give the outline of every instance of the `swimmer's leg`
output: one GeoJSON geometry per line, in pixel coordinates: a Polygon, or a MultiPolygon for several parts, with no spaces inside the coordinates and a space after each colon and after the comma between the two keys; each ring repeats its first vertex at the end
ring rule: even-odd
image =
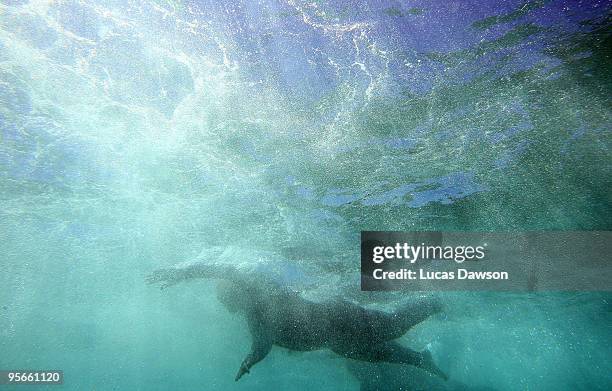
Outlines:
{"type": "Polygon", "coordinates": [[[437,298],[429,297],[419,297],[419,298],[401,306],[394,312],[395,315],[403,319],[404,324],[412,327],[431,316],[441,312],[443,308],[441,303],[437,298]]]}
{"type": "Polygon", "coordinates": [[[396,342],[386,342],[357,350],[338,350],[334,349],[334,352],[348,358],[369,362],[384,362],[400,364],[405,364],[415,366],[441,378],[447,381],[448,377],[434,362],[430,352],[426,350],[419,352],[414,351],[396,342]]]}
{"type": "Polygon", "coordinates": [[[429,297],[422,297],[401,306],[389,315],[390,319],[386,334],[386,340],[388,341],[399,338],[403,335],[411,328],[420,323],[429,317],[442,311],[442,305],[437,299],[429,297]]]}
{"type": "Polygon", "coordinates": [[[442,304],[435,298],[419,298],[401,306],[395,311],[391,313],[372,309],[367,309],[349,302],[342,301],[333,303],[328,309],[329,313],[336,315],[335,322],[338,328],[346,331],[351,330],[350,334],[364,336],[364,340],[353,340],[358,344],[367,344],[372,345],[400,338],[412,327],[442,310],[442,304]]]}

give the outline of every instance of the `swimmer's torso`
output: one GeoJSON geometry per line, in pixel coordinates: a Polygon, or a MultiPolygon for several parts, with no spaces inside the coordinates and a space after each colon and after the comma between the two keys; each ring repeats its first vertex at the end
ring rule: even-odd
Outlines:
{"type": "Polygon", "coordinates": [[[271,300],[258,300],[253,309],[247,317],[250,324],[257,323],[255,329],[264,330],[269,334],[273,344],[293,350],[305,351],[326,348],[335,348],[344,344],[354,346],[356,342],[371,343],[375,336],[365,313],[361,308],[351,303],[341,302],[317,303],[305,300],[297,295],[277,295],[271,300]]]}

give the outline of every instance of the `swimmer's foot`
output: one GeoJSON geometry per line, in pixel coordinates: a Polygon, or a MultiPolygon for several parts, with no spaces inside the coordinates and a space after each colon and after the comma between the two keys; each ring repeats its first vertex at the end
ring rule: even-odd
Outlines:
{"type": "Polygon", "coordinates": [[[428,371],[428,372],[441,378],[446,381],[448,377],[434,362],[430,351],[427,349],[421,352],[423,359],[421,364],[419,367],[424,370],[428,371]]]}

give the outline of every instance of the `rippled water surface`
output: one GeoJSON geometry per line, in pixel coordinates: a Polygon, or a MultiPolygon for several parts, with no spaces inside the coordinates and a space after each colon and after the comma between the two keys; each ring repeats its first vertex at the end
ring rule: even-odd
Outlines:
{"type": "MultiPolygon", "coordinates": [[[[325,351],[294,354],[277,348],[237,384],[233,377],[251,343],[244,320],[227,312],[215,299],[214,282],[203,280],[161,291],[146,285],[142,278],[153,269],[200,257],[212,249],[230,249],[239,261],[254,262],[263,257],[310,271],[307,294],[312,300],[339,296],[381,308],[404,297],[397,294],[366,294],[359,291],[359,231],[364,230],[466,230],[470,231],[611,230],[612,218],[610,1],[274,1],[89,1],[0,0],[0,369],[64,369],[66,383],[56,389],[81,390],[424,390],[611,390],[612,305],[610,293],[441,293],[446,311],[411,330],[401,341],[419,350],[428,347],[452,380],[445,383],[416,369],[349,362],[325,351]]],[[[296,270],[292,278],[307,279],[296,270]]]]}

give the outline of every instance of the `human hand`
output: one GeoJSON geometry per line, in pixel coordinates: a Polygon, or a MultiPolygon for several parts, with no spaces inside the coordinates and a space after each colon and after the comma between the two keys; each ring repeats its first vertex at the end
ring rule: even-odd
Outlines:
{"type": "Polygon", "coordinates": [[[146,283],[150,285],[159,283],[162,290],[174,285],[181,281],[185,279],[185,270],[174,267],[171,268],[164,268],[158,269],[153,272],[145,277],[146,283]]]}
{"type": "Polygon", "coordinates": [[[245,359],[241,365],[237,374],[235,378],[235,381],[237,381],[246,373],[250,373],[248,365],[245,359]]]}

